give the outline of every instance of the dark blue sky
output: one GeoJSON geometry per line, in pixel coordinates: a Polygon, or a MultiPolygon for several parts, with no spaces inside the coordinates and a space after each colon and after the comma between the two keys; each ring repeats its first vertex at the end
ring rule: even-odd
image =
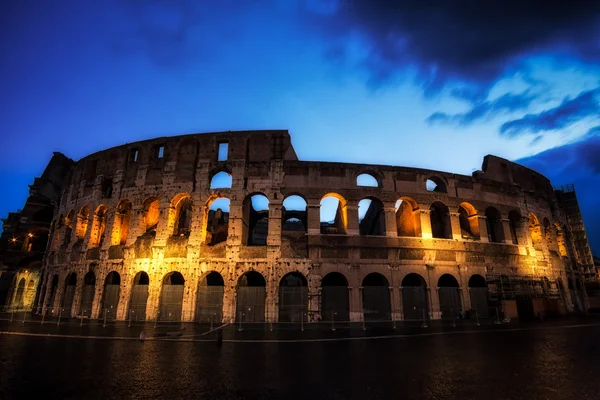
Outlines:
{"type": "Polygon", "coordinates": [[[21,207],[34,176],[39,175],[55,150],[75,159],[110,146],[157,136],[220,130],[253,129],[289,129],[300,159],[377,163],[423,167],[468,174],[480,168],[483,156],[490,153],[522,162],[550,177],[555,185],[575,183],[593,249],[600,254],[600,213],[596,196],[600,182],[600,127],[600,2],[494,1],[423,2],[380,0],[289,0],[157,1],[125,0],[86,1],[7,0],[0,2],[0,92],[4,101],[0,108],[1,138],[0,177],[4,190],[0,202],[0,216],[21,207]]]}

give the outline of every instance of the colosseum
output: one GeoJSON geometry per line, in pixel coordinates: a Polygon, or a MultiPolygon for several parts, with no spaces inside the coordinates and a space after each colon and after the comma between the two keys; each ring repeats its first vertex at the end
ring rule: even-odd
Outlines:
{"type": "Polygon", "coordinates": [[[194,134],[145,140],[97,152],[75,162],[56,152],[65,168],[47,232],[47,245],[39,269],[19,267],[8,302],[32,307],[39,313],[86,318],[203,322],[261,322],[374,321],[473,318],[522,318],[587,310],[586,281],[596,279],[591,256],[573,189],[554,189],[548,179],[532,170],[499,157],[485,156],[482,168],[470,176],[416,168],[298,160],[286,130],[194,134]]]}

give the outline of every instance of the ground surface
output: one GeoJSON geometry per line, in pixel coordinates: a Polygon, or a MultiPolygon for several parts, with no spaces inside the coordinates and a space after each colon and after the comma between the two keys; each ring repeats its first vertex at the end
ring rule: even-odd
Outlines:
{"type": "Polygon", "coordinates": [[[49,323],[0,321],[0,399],[42,398],[47,399],[156,399],[160,398],[245,399],[297,398],[362,399],[599,399],[600,394],[600,321],[595,317],[517,324],[463,324],[456,327],[431,324],[426,329],[419,326],[369,327],[364,332],[361,326],[336,328],[308,326],[303,333],[297,326],[265,326],[226,326],[222,347],[215,345],[215,334],[202,335],[210,326],[187,325],[176,341],[163,340],[165,332],[179,332],[180,326],[156,327],[152,325],[128,327],[124,324],[88,324],[81,327],[75,322],[49,323]],[[151,340],[142,342],[137,339],[142,329],[151,340]],[[371,337],[397,335],[390,338],[371,337]]]}

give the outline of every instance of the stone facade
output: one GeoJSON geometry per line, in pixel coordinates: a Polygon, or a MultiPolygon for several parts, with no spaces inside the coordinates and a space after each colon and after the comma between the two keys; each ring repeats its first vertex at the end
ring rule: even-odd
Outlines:
{"type": "Polygon", "coordinates": [[[482,315],[488,313],[474,294],[483,289],[485,302],[515,316],[529,311],[562,313],[586,309],[583,268],[578,261],[567,218],[549,181],[539,173],[495,156],[485,156],[482,169],[469,176],[415,168],[307,161],[298,160],[287,131],[243,131],[165,137],[124,145],[89,155],[73,165],[65,179],[46,254],[39,312],[96,318],[201,321],[296,321],[386,319],[465,317],[465,310],[479,309],[482,315]],[[230,209],[210,209],[214,202],[227,197],[230,209]],[[326,202],[334,203],[332,217],[323,217],[326,202]],[[250,198],[260,194],[268,209],[250,198]],[[294,206],[283,206],[292,195],[297,200],[294,206]],[[214,182],[223,177],[231,179],[225,184],[214,182]]]}

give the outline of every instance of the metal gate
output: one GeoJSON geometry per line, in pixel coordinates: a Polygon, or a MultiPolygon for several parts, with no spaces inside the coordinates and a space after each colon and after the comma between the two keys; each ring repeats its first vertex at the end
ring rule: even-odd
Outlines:
{"type": "Polygon", "coordinates": [[[80,309],[80,314],[85,317],[91,318],[92,312],[93,303],[95,294],[95,285],[84,285],[83,287],[81,304],[80,309]]]}
{"type": "Polygon", "coordinates": [[[141,285],[137,284],[133,286],[131,292],[130,306],[128,311],[129,315],[126,317],[134,321],[145,321],[146,317],[146,311],[147,301],[149,293],[148,291],[149,285],[141,285]]]}
{"type": "Polygon", "coordinates": [[[308,287],[304,286],[279,286],[279,322],[300,322],[301,320],[308,321],[308,287]]]}
{"type": "Polygon", "coordinates": [[[407,287],[403,287],[402,292],[403,312],[405,320],[412,320],[429,319],[429,302],[426,288],[422,286],[411,286],[407,287]]]}
{"type": "Polygon", "coordinates": [[[198,289],[197,305],[196,310],[196,322],[209,322],[220,323],[222,319],[224,288],[223,286],[200,286],[198,289]]]}
{"type": "Polygon", "coordinates": [[[459,317],[462,310],[459,289],[456,287],[440,287],[438,290],[439,299],[441,315],[441,319],[455,319],[459,317]]]}
{"type": "Polygon", "coordinates": [[[265,287],[261,286],[240,286],[237,289],[236,321],[249,322],[265,322],[265,298],[266,296],[265,287]]]}
{"type": "Polygon", "coordinates": [[[349,321],[349,298],[348,287],[344,286],[322,286],[321,319],[325,321],[349,321]]]}
{"type": "Polygon", "coordinates": [[[184,291],[184,285],[163,285],[162,289],[159,313],[158,318],[161,321],[169,321],[176,322],[181,321],[182,313],[182,307],[184,291]]]}
{"type": "Polygon", "coordinates": [[[63,316],[71,316],[72,309],[75,291],[75,286],[73,285],[67,285],[65,291],[63,300],[63,304],[62,306],[64,310],[63,312],[63,316]]]}
{"type": "Polygon", "coordinates": [[[365,321],[386,321],[391,320],[391,312],[390,291],[388,287],[380,286],[365,286],[362,291],[363,299],[363,312],[365,321]]]}
{"type": "Polygon", "coordinates": [[[488,291],[487,287],[469,287],[470,293],[471,309],[476,312],[478,317],[483,318],[488,318],[489,316],[488,295],[488,291]]]}
{"type": "Polygon", "coordinates": [[[115,320],[116,318],[118,304],[119,300],[120,290],[120,285],[108,284],[104,286],[103,303],[103,307],[102,314],[100,318],[106,317],[107,320],[115,320]]]}

